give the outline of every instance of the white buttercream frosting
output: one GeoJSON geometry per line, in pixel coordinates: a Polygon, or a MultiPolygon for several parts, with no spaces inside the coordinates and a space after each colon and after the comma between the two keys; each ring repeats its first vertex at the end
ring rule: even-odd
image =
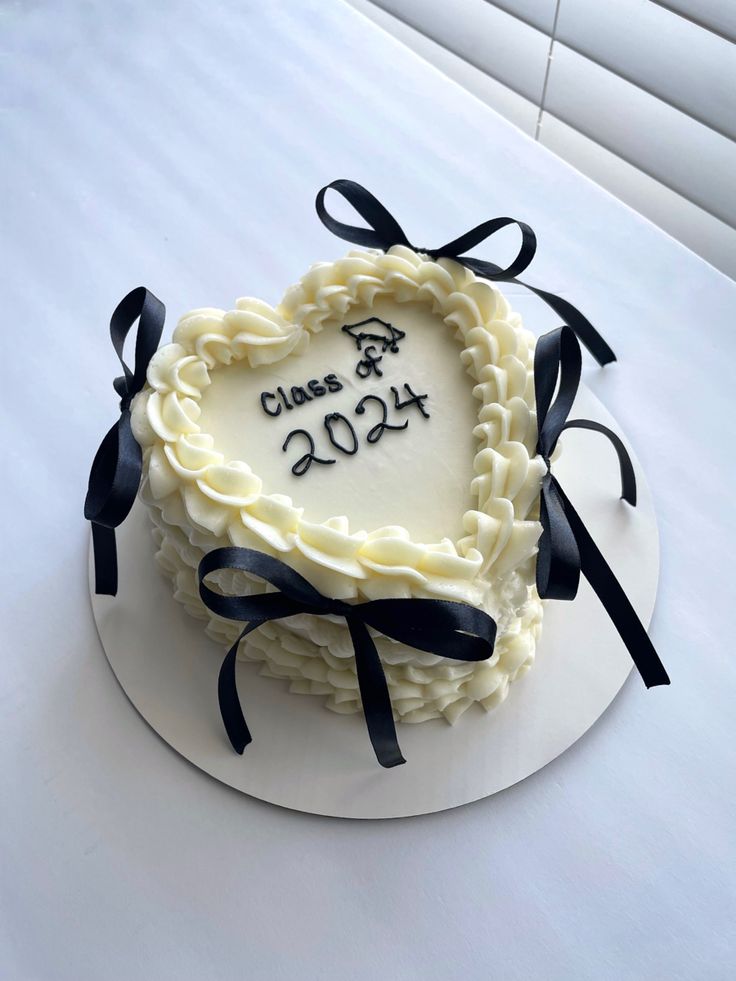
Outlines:
{"type": "MultiPolygon", "coordinates": [[[[192,614],[207,618],[209,632],[224,643],[233,642],[239,629],[204,610],[196,586],[196,565],[206,550],[231,543],[274,554],[301,573],[325,594],[350,601],[392,596],[447,597],[485,608],[499,623],[496,651],[490,661],[467,665],[419,652],[379,636],[375,639],[386,670],[396,717],[411,722],[442,716],[452,722],[475,701],[490,709],[504,698],[510,682],[530,667],[541,622],[541,606],[534,588],[534,558],[539,534],[538,493],[546,465],[535,455],[536,429],[533,388],[533,340],[498,289],[453,261],[428,259],[402,246],[385,253],[356,250],[337,262],[316,264],[274,309],[260,300],[239,299],[234,310],[199,309],[181,318],[170,344],[160,349],[149,364],[148,385],[133,403],[133,429],[144,450],[143,494],[154,520],[159,564],[172,579],[176,596],[192,614]],[[396,323],[421,309],[445,333],[471,385],[456,374],[446,386],[434,365],[427,376],[432,416],[422,431],[420,418],[410,421],[412,440],[404,432],[381,437],[382,456],[359,453],[343,466],[328,467],[331,483],[361,517],[317,514],[326,497],[311,472],[299,481],[292,477],[277,439],[270,454],[256,441],[277,430],[256,401],[247,418],[217,414],[218,387],[233,370],[241,373],[219,403],[231,404],[230,391],[249,399],[248,374],[277,381],[293,365],[307,364],[323,342],[315,337],[380,304],[394,306],[396,323]],[[415,454],[428,454],[430,481],[436,484],[431,521],[417,518],[416,526],[432,527],[448,513],[448,533],[417,541],[410,508],[405,522],[391,520],[391,498],[377,494],[357,477],[380,459],[395,473],[416,484],[410,465],[415,454]],[[453,438],[452,421],[467,423],[474,436],[464,466],[464,444],[453,438]],[[245,428],[244,451],[235,458],[232,448],[245,428]],[[461,412],[466,387],[473,396],[461,412]]],[[[360,710],[352,651],[344,621],[304,616],[264,626],[250,636],[244,655],[263,662],[263,673],[289,679],[293,691],[323,695],[331,709],[342,712],[360,710]]],[[[257,592],[263,585],[239,574],[223,574],[219,586],[257,592]]],[[[302,426],[309,406],[292,412],[291,427],[302,426]]],[[[345,369],[355,364],[355,353],[347,343],[345,369]]],[[[385,369],[408,362],[386,355],[385,369]]],[[[383,394],[376,378],[368,389],[355,391],[383,394]]],[[[324,412],[336,407],[326,397],[324,412]]]]}

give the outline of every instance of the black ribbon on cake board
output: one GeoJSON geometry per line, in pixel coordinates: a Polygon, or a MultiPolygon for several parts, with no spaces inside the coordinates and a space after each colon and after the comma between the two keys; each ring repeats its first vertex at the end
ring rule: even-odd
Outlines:
{"type": "MultiPolygon", "coordinates": [[[[435,599],[385,599],[352,604],[326,597],[281,560],[252,549],[229,547],[212,550],[202,560],[198,569],[200,596],[210,611],[223,618],[247,623],[225,657],[218,677],[218,697],[223,722],[233,748],[240,754],[252,740],[236,689],[236,655],[241,640],[263,623],[299,614],[344,616],[353,642],[359,690],[369,735],[379,763],[388,768],[405,762],[398,745],[387,682],[369,627],[409,646],[458,661],[481,661],[492,655],[497,626],[491,617],[471,605],[435,599]],[[206,585],[206,576],[221,570],[241,571],[261,578],[277,591],[243,596],[219,594],[206,585]]],[[[562,299],[528,286],[571,322],[538,339],[534,364],[538,429],[538,451],[548,466],[540,491],[540,522],[542,526],[537,564],[537,589],[541,599],[574,599],[582,573],[589,581],[617,629],[647,687],[669,683],[669,678],[644,628],[619,583],[553,473],[550,461],[562,431],[581,427],[607,436],[618,454],[624,501],[636,505],[636,482],[631,458],[618,435],[594,420],[568,420],[580,380],[581,360],[579,336],[601,364],[616,359],[612,351],[582,314],[562,299]]],[[[135,499],[142,472],[142,454],[131,428],[130,403],[144,385],[148,363],[157,349],[164,322],[165,306],[142,286],[125,296],[112,315],[109,332],[124,373],[113,382],[120,399],[120,418],[103,439],[92,466],[84,513],[92,525],[97,593],[117,594],[116,528],[127,516],[135,499]],[[134,370],[123,361],[124,341],[138,319],[134,370]]],[[[514,282],[533,257],[537,242],[529,226],[509,218],[491,219],[438,250],[415,249],[388,211],[365,189],[351,181],[336,181],[319,191],[316,208],[324,224],[338,236],[361,245],[384,249],[400,243],[436,258],[446,256],[457,260],[484,278],[514,282]],[[460,254],[501,228],[515,223],[522,231],[522,247],[516,260],[506,269],[460,254]],[[329,188],[340,191],[373,226],[372,230],[344,225],[325,212],[324,197],[329,188]]]]}
{"type": "Polygon", "coordinates": [[[534,258],[537,245],[536,235],[530,226],[524,222],[508,217],[498,217],[483,222],[454,240],[436,249],[419,247],[412,244],[395,218],[375,196],[360,184],[346,179],[337,179],[324,187],[317,193],[316,208],[318,216],[327,229],[342,239],[360,246],[388,251],[392,246],[402,245],[434,259],[448,258],[458,262],[480,277],[491,281],[510,282],[523,286],[544,301],[570,327],[601,366],[616,360],[615,353],[594,326],[573,304],[559,296],[519,280],[518,276],[526,270],[534,258]],[[521,233],[522,244],[516,257],[506,268],[463,254],[507,226],[517,226],[521,233]],[[328,190],[335,190],[363,217],[370,227],[353,226],[339,221],[326,210],[325,199],[328,190]]]}
{"type": "Polygon", "coordinates": [[[252,740],[237,693],[236,676],[236,658],[240,641],[263,623],[302,614],[342,616],[347,623],[354,649],[357,678],[368,734],[379,763],[387,768],[405,763],[397,739],[387,681],[369,627],[403,644],[453,660],[474,662],[487,659],[493,652],[496,633],[496,622],[486,613],[467,604],[435,599],[381,599],[351,604],[326,597],[298,573],[279,559],[255,550],[239,547],[222,547],[207,553],[198,567],[199,590],[202,601],[214,614],[229,620],[246,621],[247,625],[227,653],[219,674],[218,693],[221,715],[232,746],[240,755],[252,740]],[[214,591],[204,582],[207,576],[220,570],[239,571],[258,576],[277,591],[245,595],[226,595],[214,591]]]}
{"type": "Polygon", "coordinates": [[[548,466],[540,491],[540,521],[542,525],[536,571],[537,590],[542,599],[572,600],[576,596],[581,574],[588,580],[615,626],[647,688],[670,683],[669,677],[644,627],[620,584],[551,469],[550,461],[562,431],[573,428],[592,430],[607,437],[617,453],[621,473],[622,499],[632,506],[636,506],[636,481],[632,461],[621,439],[609,428],[595,421],[583,419],[568,419],[579,386],[581,371],[581,351],[575,335],[569,326],[562,326],[540,337],[535,350],[534,368],[538,437],[537,452],[548,466]]]}
{"type": "Polygon", "coordinates": [[[91,522],[95,568],[96,594],[116,595],[118,586],[115,528],[123,522],[132,508],[139,487],[142,471],[142,451],[132,432],[130,408],[133,397],[144,387],[148,363],[158,347],[165,319],[165,305],[145,287],[139,287],[127,294],[119,303],[111,317],[109,333],[124,374],[114,379],[113,386],[120,399],[120,417],[104,437],[93,461],[84,508],[84,517],[91,522]],[[124,362],[123,351],[126,337],[138,319],[133,370],[124,362]]]}
{"type": "MultiPolygon", "coordinates": [[[[460,661],[485,660],[493,653],[497,625],[488,615],[466,604],[428,599],[391,599],[352,604],[325,597],[301,576],[279,560],[254,550],[234,547],[214,550],[203,558],[198,569],[201,601],[214,613],[229,620],[250,621],[227,653],[218,678],[218,696],[223,722],[233,748],[240,754],[252,740],[237,693],[236,660],[240,640],[263,623],[301,613],[344,616],[353,641],[358,684],[368,731],[379,764],[388,768],[405,762],[398,745],[388,689],[381,662],[366,626],[371,626],[409,646],[460,661]],[[229,596],[214,592],[204,582],[209,573],[224,570],[239,570],[264,579],[279,591],[256,595],[229,596]]],[[[669,677],[631,603],[552,471],[550,461],[562,431],[577,427],[604,434],[614,446],[620,465],[623,499],[632,506],[636,506],[636,481],[632,461],[620,437],[607,427],[590,419],[568,419],[580,383],[581,353],[577,338],[568,325],[540,337],[535,352],[534,367],[538,433],[537,451],[548,467],[540,491],[540,522],[542,526],[537,562],[536,587],[542,599],[572,600],[576,596],[581,574],[588,580],[614,624],[647,687],[669,684],[669,677]]]]}

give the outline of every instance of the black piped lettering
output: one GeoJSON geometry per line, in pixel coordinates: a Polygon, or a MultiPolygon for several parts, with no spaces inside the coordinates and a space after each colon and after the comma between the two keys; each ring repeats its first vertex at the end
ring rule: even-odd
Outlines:
{"type": "Polygon", "coordinates": [[[394,425],[387,423],[387,414],[388,410],[386,402],[378,396],[374,395],[366,395],[360,400],[355,409],[356,414],[361,415],[365,413],[365,403],[369,401],[374,401],[380,405],[382,412],[382,417],[381,421],[371,428],[367,435],[367,441],[372,444],[377,443],[386,430],[405,430],[408,426],[408,419],[401,425],[394,425]]]}
{"type": "Polygon", "coordinates": [[[295,405],[298,406],[312,400],[312,396],[308,394],[304,388],[300,386],[292,386],[290,391],[291,397],[295,405]]]}
{"type": "Polygon", "coordinates": [[[277,390],[281,398],[285,408],[288,410],[292,410],[294,406],[290,403],[284,390],[281,386],[277,386],[277,390]]]}
{"type": "Polygon", "coordinates": [[[282,408],[273,392],[262,392],[260,397],[261,404],[264,412],[270,416],[275,417],[281,413],[282,408]],[[275,411],[273,408],[269,408],[268,404],[268,400],[274,400],[276,403],[275,411]]]}
{"type": "Polygon", "coordinates": [[[288,434],[282,446],[282,451],[285,452],[294,436],[300,435],[306,438],[309,448],[309,450],[292,465],[291,471],[295,476],[299,477],[305,474],[309,469],[313,462],[324,465],[335,464],[335,459],[323,459],[319,458],[314,454],[315,446],[314,440],[309,432],[303,429],[295,429],[288,434]]]}
{"type": "Polygon", "coordinates": [[[358,439],[354,429],[351,423],[342,413],[336,412],[328,414],[324,418],[324,424],[328,434],[331,444],[347,455],[354,455],[358,449],[358,439]],[[338,422],[342,422],[347,428],[351,436],[352,446],[348,449],[336,440],[333,429],[333,425],[338,422]]]}

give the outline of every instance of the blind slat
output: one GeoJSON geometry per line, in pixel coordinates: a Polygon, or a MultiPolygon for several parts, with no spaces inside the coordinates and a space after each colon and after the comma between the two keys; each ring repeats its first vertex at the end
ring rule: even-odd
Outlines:
{"type": "Polygon", "coordinates": [[[694,22],[696,10],[702,22],[720,15],[720,33],[725,35],[731,10],[736,23],[736,0],[617,0],[617,4],[591,4],[586,0],[561,0],[551,63],[548,58],[556,0],[497,0],[493,3],[459,0],[450,5],[442,0],[350,0],[382,27],[532,136],[537,130],[545,71],[549,70],[540,141],[730,275],[736,275],[736,194],[733,176],[736,171],[736,143],[723,133],[736,130],[736,46],[694,22]],[[589,58],[575,48],[588,50],[589,58]],[[683,17],[672,9],[683,8],[683,17]]]}
{"type": "Polygon", "coordinates": [[[647,0],[618,0],[613,4],[593,4],[588,0],[561,0],[555,39],[571,48],[732,139],[736,139],[736,45],[647,0]]]}
{"type": "Polygon", "coordinates": [[[539,29],[550,37],[552,33],[558,0],[486,0],[495,6],[539,29]]]}
{"type": "Polygon", "coordinates": [[[377,0],[377,5],[440,44],[469,63],[537,105],[541,103],[549,49],[548,36],[484,0],[453,0],[452,4],[439,0],[377,0]]]}
{"type": "Polygon", "coordinates": [[[603,187],[728,275],[736,280],[736,230],[588,138],[545,111],[540,130],[540,142],[603,187]]]}
{"type": "Polygon", "coordinates": [[[349,0],[350,4],[405,45],[437,68],[531,136],[535,134],[539,111],[538,106],[518,94],[438,43],[379,7],[371,0],[349,0]]]}
{"type": "Polygon", "coordinates": [[[736,143],[721,135],[563,45],[557,42],[548,82],[545,105],[546,110],[715,216],[736,228],[736,196],[733,176],[736,172],[736,143]]]}
{"type": "Polygon", "coordinates": [[[736,5],[733,0],[651,0],[657,5],[676,13],[694,23],[712,31],[731,41],[736,43],[736,5]]]}

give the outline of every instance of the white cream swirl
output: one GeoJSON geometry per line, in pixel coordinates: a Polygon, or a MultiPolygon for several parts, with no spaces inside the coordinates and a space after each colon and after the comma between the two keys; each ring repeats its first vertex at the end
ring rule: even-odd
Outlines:
{"type": "MultiPolygon", "coordinates": [[[[518,610],[500,633],[492,658],[480,663],[455,662],[405,646],[371,631],[384,668],[396,721],[416,723],[438,718],[453,724],[475,703],[490,712],[507,697],[510,684],[528,671],[534,660],[536,642],[541,631],[542,605],[533,589],[522,585],[523,601],[517,603],[518,610]]],[[[287,681],[291,692],[320,696],[330,710],[344,715],[359,712],[361,707],[353,650],[344,623],[330,618],[301,615],[279,623],[263,624],[240,648],[239,657],[261,663],[261,675],[287,681]]],[[[158,566],[172,582],[175,597],[191,615],[207,622],[206,632],[224,647],[233,644],[241,627],[215,616],[204,608],[198,594],[196,568],[205,550],[192,544],[185,533],[166,522],[158,508],[152,509],[158,566]]],[[[225,591],[263,588],[240,573],[218,575],[216,582],[225,591]]]]}
{"type": "MultiPolygon", "coordinates": [[[[353,251],[340,261],[315,264],[275,308],[257,299],[238,299],[234,311],[200,308],[181,318],[170,343],[160,349],[149,364],[146,386],[133,403],[133,431],[144,449],[144,495],[158,527],[159,561],[175,582],[177,596],[194,615],[210,619],[210,630],[224,640],[233,636],[234,626],[209,616],[202,606],[192,575],[199,556],[216,546],[231,544],[255,548],[281,558],[328,596],[349,600],[418,596],[453,599],[485,608],[498,620],[498,657],[483,665],[457,665],[380,640],[397,716],[410,722],[441,716],[453,720],[475,700],[489,708],[532,661],[542,610],[533,588],[535,552],[539,536],[538,495],[546,464],[535,455],[536,421],[533,382],[534,340],[498,290],[453,260],[431,260],[402,246],[386,252],[353,251]],[[226,460],[209,434],[201,431],[199,402],[212,373],[242,359],[252,366],[274,363],[306,348],[311,334],[356,305],[369,305],[378,295],[425,304],[453,330],[479,406],[471,494],[475,505],[462,516],[463,538],[417,543],[402,526],[354,529],[344,515],[317,523],[286,495],[264,493],[256,461],[226,460]]],[[[335,711],[355,711],[360,707],[345,625],[306,618],[307,624],[269,625],[252,636],[249,651],[257,651],[271,672],[290,679],[295,690],[324,694],[335,711]],[[332,676],[317,666],[319,651],[332,676]],[[337,679],[337,670],[352,672],[351,679],[337,679]]],[[[252,591],[262,587],[251,581],[245,587],[252,591]]]]}
{"type": "Polygon", "coordinates": [[[532,372],[533,340],[497,289],[451,260],[431,261],[402,246],[385,253],[351,252],[345,259],[313,266],[276,309],[256,299],[239,299],[234,310],[198,309],[180,319],[173,343],[160,349],[149,365],[147,387],[136,401],[133,414],[136,436],[145,447],[151,498],[162,506],[172,494],[180,494],[189,520],[201,532],[275,553],[331,594],[343,598],[413,595],[442,596],[479,604],[486,586],[478,581],[505,577],[534,553],[540,530],[535,511],[544,463],[533,456],[536,432],[532,372]],[[459,356],[475,384],[473,391],[480,404],[475,435],[479,443],[471,491],[478,504],[462,519],[466,535],[456,542],[414,543],[404,528],[350,529],[347,518],[339,516],[317,525],[286,496],[262,494],[262,481],[247,462],[226,460],[199,426],[199,401],[212,371],[244,357],[252,365],[273,363],[307,346],[310,332],[321,330],[325,321],[379,295],[394,295],[400,301],[425,302],[452,327],[463,346],[459,356]]]}

